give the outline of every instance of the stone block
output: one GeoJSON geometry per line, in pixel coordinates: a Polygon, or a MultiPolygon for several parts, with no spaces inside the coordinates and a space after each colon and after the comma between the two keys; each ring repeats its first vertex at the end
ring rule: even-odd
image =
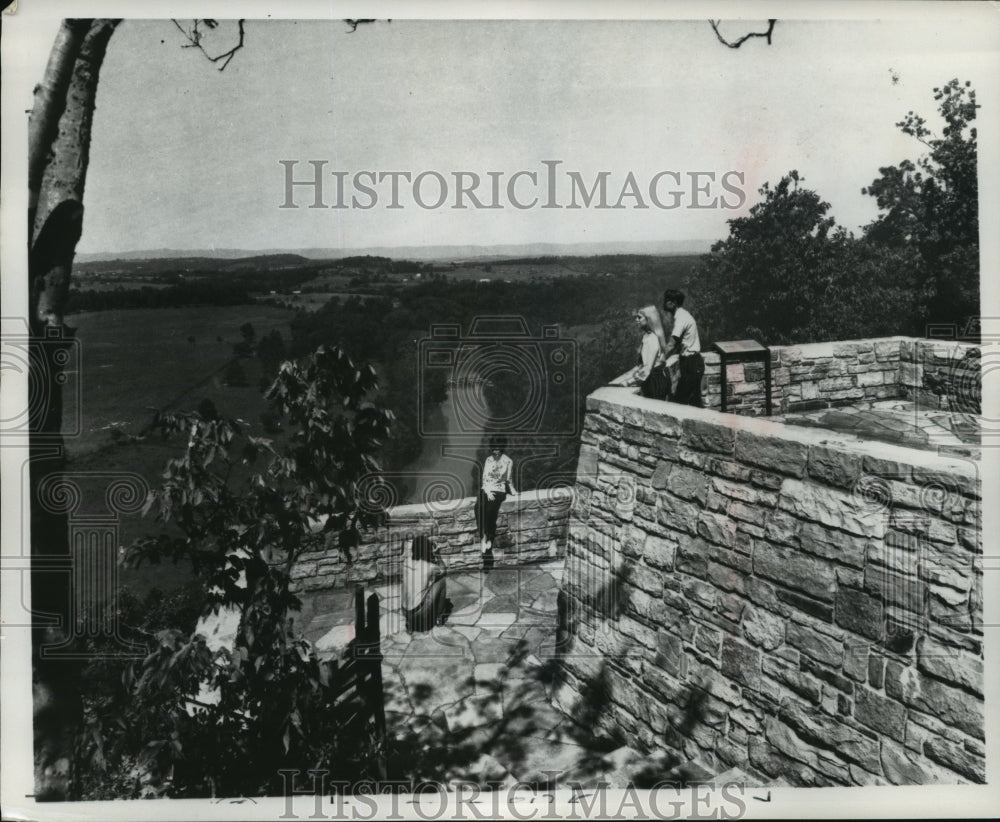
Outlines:
{"type": "Polygon", "coordinates": [[[577,465],[577,476],[596,479],[598,475],[598,449],[590,446],[581,445],[577,465]]]}
{"type": "Polygon", "coordinates": [[[925,712],[977,739],[984,739],[984,705],[981,699],[966,692],[919,673],[914,667],[905,667],[893,661],[889,661],[886,668],[885,689],[889,696],[917,709],[925,712]]]}
{"type": "Polygon", "coordinates": [[[786,642],[818,662],[838,669],[842,663],[843,649],[840,642],[807,626],[794,622],[788,622],[786,626],[786,642]]]}
{"type": "Polygon", "coordinates": [[[680,465],[675,465],[667,478],[666,487],[673,494],[685,500],[698,502],[704,505],[707,497],[709,478],[703,471],[680,465]]]}
{"type": "MultiPolygon", "coordinates": [[[[743,611],[747,605],[743,594],[725,593],[720,593],[718,597],[718,612],[722,619],[732,623],[737,623],[741,620],[743,611]]],[[[733,630],[733,626],[725,625],[727,630],[733,630]]]]}
{"type": "Polygon", "coordinates": [[[718,588],[724,591],[736,593],[742,595],[745,591],[745,585],[746,575],[728,565],[723,565],[710,560],[707,564],[707,579],[718,588]]]}
{"type": "Polygon", "coordinates": [[[697,628],[695,636],[695,647],[704,654],[714,659],[718,658],[723,634],[716,629],[704,624],[700,624],[697,628]]]}
{"type": "Polygon", "coordinates": [[[765,536],[770,541],[794,547],[798,547],[800,543],[799,534],[803,522],[785,511],[779,510],[774,510],[768,513],[765,525],[765,536]]]}
{"type": "Polygon", "coordinates": [[[884,632],[884,609],[881,601],[861,591],[842,586],[838,588],[835,600],[835,623],[854,633],[869,639],[880,639],[884,632]]]}
{"type": "Polygon", "coordinates": [[[925,602],[927,594],[927,587],[925,582],[917,577],[898,573],[888,569],[869,564],[865,570],[865,590],[886,604],[897,605],[915,614],[925,613],[925,602]]]}
{"type": "Polygon", "coordinates": [[[852,640],[851,638],[846,638],[844,645],[843,668],[845,675],[857,682],[863,683],[867,681],[869,672],[869,646],[852,640]]]}
{"type": "Polygon", "coordinates": [[[657,513],[657,521],[661,524],[681,532],[694,533],[699,516],[700,510],[697,506],[666,493],[659,496],[659,509],[657,513]]]}
{"type": "Polygon", "coordinates": [[[777,507],[793,514],[801,519],[819,523],[827,527],[842,530],[854,535],[870,539],[881,539],[885,533],[886,519],[882,510],[865,504],[864,500],[840,490],[790,478],[783,481],[777,507]]]}
{"type": "Polygon", "coordinates": [[[738,570],[744,576],[752,574],[752,559],[744,550],[741,539],[738,549],[727,549],[707,542],[703,543],[710,561],[738,570]]]}
{"type": "Polygon", "coordinates": [[[653,488],[661,490],[666,489],[667,485],[667,480],[673,465],[669,462],[661,460],[657,465],[649,482],[653,488]]]}
{"type": "Polygon", "coordinates": [[[818,705],[820,701],[822,686],[820,682],[810,675],[799,670],[798,666],[775,656],[765,656],[762,663],[762,670],[765,675],[769,676],[782,683],[795,693],[804,698],[814,705],[818,705]]]}
{"type": "Polygon", "coordinates": [[[735,548],[737,539],[737,524],[725,515],[703,511],[698,514],[694,525],[698,535],[711,542],[727,548],[735,548]]]}
{"type": "Polygon", "coordinates": [[[818,599],[829,601],[833,600],[836,583],[835,573],[832,566],[796,549],[761,541],[755,546],[753,561],[754,572],[787,587],[802,591],[818,599]]]}
{"type": "Polygon", "coordinates": [[[741,430],[736,437],[736,456],[741,462],[768,470],[797,477],[804,475],[809,451],[804,444],[791,440],[762,436],[741,430]]]}
{"type": "Polygon", "coordinates": [[[738,483],[745,483],[749,481],[750,477],[750,469],[732,460],[728,460],[717,457],[711,457],[706,460],[705,469],[711,473],[738,483]]]}
{"type": "Polygon", "coordinates": [[[887,698],[865,687],[859,687],[855,692],[855,702],[854,717],[860,722],[878,733],[887,735],[901,743],[905,740],[906,716],[906,708],[900,703],[887,698]]]}
{"type": "Polygon", "coordinates": [[[628,611],[655,624],[661,624],[663,611],[667,608],[658,595],[652,595],[636,587],[627,589],[623,597],[625,606],[628,611]]]}
{"type": "Polygon", "coordinates": [[[644,561],[651,567],[669,571],[674,569],[676,552],[678,545],[674,542],[652,534],[647,534],[643,543],[642,554],[644,561]]]}
{"type": "Polygon", "coordinates": [[[697,450],[730,455],[734,452],[735,434],[732,428],[722,423],[711,422],[695,419],[684,419],[682,423],[682,435],[681,440],[684,445],[697,450]]]}
{"type": "Polygon", "coordinates": [[[889,521],[892,528],[900,532],[912,535],[920,539],[949,546],[955,545],[958,540],[956,528],[953,524],[938,518],[921,513],[916,515],[909,511],[895,509],[890,512],[889,521]]]}
{"type": "Polygon", "coordinates": [[[947,740],[937,736],[928,736],[923,743],[923,750],[927,757],[951,770],[956,772],[976,783],[982,784],[986,783],[985,766],[985,757],[982,751],[971,751],[968,746],[947,740]]]}
{"type": "Polygon", "coordinates": [[[734,519],[760,526],[764,525],[768,513],[768,509],[736,500],[730,503],[728,510],[729,515],[734,519]]]}
{"type": "Polygon", "coordinates": [[[753,767],[772,778],[785,778],[792,786],[805,787],[814,787],[827,786],[831,784],[827,779],[799,761],[783,754],[762,737],[750,737],[748,745],[749,760],[753,767]]]}
{"type": "Polygon", "coordinates": [[[774,591],[775,601],[789,605],[793,609],[822,621],[832,623],[833,619],[833,607],[832,602],[823,602],[789,589],[779,588],[774,591]]]}
{"type": "Polygon", "coordinates": [[[857,455],[848,453],[843,450],[820,445],[809,446],[808,471],[809,476],[831,485],[848,489],[852,489],[860,476],[861,468],[861,457],[857,455]]]}
{"type": "Polygon", "coordinates": [[[888,739],[883,739],[880,758],[882,772],[892,785],[954,784],[960,781],[956,775],[946,773],[916,754],[888,739]]]}
{"type": "Polygon", "coordinates": [[[707,579],[707,571],[708,557],[707,544],[700,538],[693,538],[679,541],[675,563],[676,570],[703,579],[707,579]]]}
{"type": "Polygon", "coordinates": [[[642,673],[642,679],[643,683],[662,698],[666,704],[682,709],[688,705],[690,687],[673,676],[668,674],[658,665],[647,660],[643,662],[642,673]]]}
{"type": "Polygon", "coordinates": [[[859,387],[880,386],[884,384],[884,379],[880,371],[869,371],[858,373],[855,377],[856,383],[859,387]]]}
{"type": "Polygon", "coordinates": [[[716,667],[706,664],[691,653],[688,657],[688,683],[694,688],[692,700],[696,703],[704,698],[704,694],[699,694],[699,690],[731,706],[741,706],[744,702],[740,687],[722,676],[716,667]]]}
{"type": "Polygon", "coordinates": [[[706,608],[711,611],[715,609],[718,603],[718,593],[714,587],[710,584],[693,578],[685,577],[681,582],[681,589],[684,596],[691,602],[706,608]]]}
{"type": "Polygon", "coordinates": [[[984,694],[984,674],[982,657],[965,650],[943,643],[932,637],[924,636],[917,641],[917,664],[919,670],[946,682],[963,688],[980,697],[984,694]]]}
{"type": "Polygon", "coordinates": [[[750,482],[754,485],[762,487],[771,490],[779,490],[782,486],[784,479],[780,474],[770,472],[758,469],[752,469],[750,476],[750,482]]]}
{"type": "Polygon", "coordinates": [[[874,353],[877,360],[881,362],[883,361],[899,359],[901,350],[901,341],[895,340],[884,340],[882,341],[875,341],[874,346],[874,353]]]}
{"type": "Polygon", "coordinates": [[[768,651],[779,647],[784,643],[785,635],[785,620],[762,608],[756,607],[747,607],[744,611],[742,625],[743,634],[754,644],[768,651]]]}
{"type": "Polygon", "coordinates": [[[880,771],[880,746],[878,741],[845,724],[839,719],[798,705],[790,701],[784,701],[779,710],[778,718],[793,728],[797,734],[804,739],[834,750],[842,757],[858,764],[870,771],[880,771]]]}
{"type": "Polygon", "coordinates": [[[723,674],[755,690],[761,690],[761,651],[743,643],[727,635],[723,639],[720,657],[720,667],[723,674]]]}
{"type": "Polygon", "coordinates": [[[654,409],[641,408],[640,426],[645,430],[661,437],[676,439],[681,436],[681,421],[670,413],[668,407],[654,409]]]}

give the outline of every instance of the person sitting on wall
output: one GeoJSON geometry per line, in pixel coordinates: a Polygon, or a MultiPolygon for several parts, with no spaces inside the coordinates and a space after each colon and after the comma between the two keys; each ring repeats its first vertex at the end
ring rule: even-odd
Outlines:
{"type": "Polygon", "coordinates": [[[663,294],[663,310],[673,314],[673,324],[667,352],[668,356],[674,353],[678,353],[680,374],[672,399],[676,402],[702,408],[701,384],[704,371],[704,362],[701,352],[700,340],[696,322],[693,317],[683,306],[685,295],[678,290],[668,289],[663,294]]]}
{"type": "Polygon", "coordinates": [[[496,533],[497,521],[500,508],[505,498],[516,493],[512,483],[513,464],[511,458],[506,454],[507,440],[504,435],[493,435],[489,441],[490,452],[482,465],[480,489],[475,510],[484,570],[491,570],[494,564],[493,545],[496,533]]]}
{"type": "Polygon", "coordinates": [[[407,632],[426,631],[435,625],[444,623],[451,609],[446,594],[446,575],[435,546],[427,536],[419,535],[412,540],[408,556],[403,559],[401,605],[404,616],[407,632]]]}
{"type": "Polygon", "coordinates": [[[632,386],[639,386],[641,395],[645,397],[666,400],[670,396],[671,384],[670,374],[667,368],[667,343],[659,313],[653,304],[635,310],[634,318],[642,335],[638,351],[639,363],[635,368],[612,381],[611,385],[632,386]]]}

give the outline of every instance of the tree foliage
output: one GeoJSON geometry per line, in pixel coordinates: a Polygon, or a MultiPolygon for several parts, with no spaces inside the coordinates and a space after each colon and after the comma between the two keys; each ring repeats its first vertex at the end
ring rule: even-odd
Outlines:
{"type": "Polygon", "coordinates": [[[759,189],[762,200],[752,207],[747,216],[729,220],[730,237],[715,244],[695,275],[700,295],[700,321],[707,337],[717,339],[734,336],[755,338],[767,345],[807,341],[823,287],[818,271],[828,270],[835,245],[829,237],[836,224],[828,214],[830,207],[816,192],[799,186],[805,180],[793,169],[772,188],[767,182],[759,189]]]}
{"type": "Polygon", "coordinates": [[[976,172],[975,91],[954,80],[933,92],[945,125],[940,137],[933,136],[924,119],[911,111],[898,125],[904,133],[924,143],[931,151],[917,160],[879,169],[881,176],[862,192],[875,196],[882,214],[857,238],[836,224],[820,194],[799,185],[805,180],[792,170],[773,187],[766,183],[759,191],[761,199],[746,216],[730,220],[730,237],[715,244],[693,276],[691,287],[699,296],[700,322],[708,340],[750,337],[770,345],[895,334],[923,335],[929,322],[957,324],[963,330],[979,310],[978,195],[976,172]]]}
{"type": "Polygon", "coordinates": [[[357,365],[339,348],[321,348],[302,362],[284,362],[267,395],[291,432],[279,451],[269,439],[253,436],[242,421],[192,412],[162,416],[156,425],[165,435],[178,434],[188,438],[183,454],[167,463],[162,487],[150,495],[146,510],[173,527],[173,532],[140,539],[126,549],[126,564],[184,559],[193,563],[203,583],[204,612],[227,610],[239,616],[233,648],[211,649],[202,635],[168,627],[147,638],[148,655],[139,663],[126,667],[118,694],[93,708],[87,745],[93,774],[107,773],[109,794],[120,795],[123,771],[134,768],[131,791],[177,796],[254,795],[281,790],[279,767],[325,767],[341,775],[369,777],[375,752],[371,745],[345,734],[335,702],[331,665],[319,661],[310,644],[295,633],[292,617],[302,604],[290,589],[290,571],[303,549],[332,532],[346,545],[356,541],[358,529],[381,523],[385,513],[363,496],[358,480],[379,468],[374,456],[389,433],[393,415],[367,402],[365,396],[377,388],[374,368],[357,365]]]}
{"type": "Polygon", "coordinates": [[[976,94],[970,83],[953,79],[933,92],[944,126],[938,136],[933,133],[924,118],[912,111],[896,125],[902,132],[923,144],[929,151],[914,161],[906,160],[897,165],[880,168],[878,178],[862,191],[876,198],[881,215],[864,230],[868,239],[894,248],[911,247],[919,254],[917,274],[920,291],[919,317],[923,322],[955,323],[964,329],[970,319],[979,314],[979,232],[977,163],[976,94]]]}

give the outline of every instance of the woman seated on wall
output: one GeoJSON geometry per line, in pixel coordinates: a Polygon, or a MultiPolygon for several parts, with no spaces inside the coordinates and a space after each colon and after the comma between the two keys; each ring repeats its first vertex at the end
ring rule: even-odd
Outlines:
{"type": "Polygon", "coordinates": [[[409,552],[403,563],[401,606],[408,632],[425,631],[438,624],[443,624],[452,607],[446,596],[446,575],[435,547],[427,536],[419,535],[412,540],[409,552]]]}
{"type": "Polygon", "coordinates": [[[642,335],[638,351],[639,365],[609,383],[616,386],[639,386],[641,396],[665,400],[670,398],[672,384],[666,352],[668,347],[659,312],[653,304],[635,310],[634,319],[642,335]]]}

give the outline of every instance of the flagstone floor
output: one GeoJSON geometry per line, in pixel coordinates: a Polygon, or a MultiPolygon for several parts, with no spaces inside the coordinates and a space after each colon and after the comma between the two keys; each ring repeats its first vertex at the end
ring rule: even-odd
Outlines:
{"type": "Polygon", "coordinates": [[[778,419],[788,424],[807,426],[854,434],[863,438],[926,450],[946,450],[952,453],[979,458],[980,427],[977,415],[954,413],[937,409],[921,408],[911,401],[901,400],[876,401],[835,408],[785,414],[778,419]]]}
{"type": "MultiPolygon", "coordinates": [[[[464,779],[484,784],[528,783],[543,788],[567,787],[571,782],[587,787],[603,781],[614,787],[623,787],[629,782],[654,784],[661,779],[702,780],[711,776],[663,756],[645,756],[623,743],[602,739],[553,707],[557,597],[563,560],[528,567],[504,568],[501,560],[495,570],[449,573],[447,594],[455,607],[446,624],[422,633],[407,633],[399,612],[399,584],[390,584],[371,589],[380,596],[384,691],[391,753],[405,761],[405,771],[423,779],[447,780],[464,779]]],[[[305,597],[301,623],[321,654],[336,655],[353,636],[353,594],[349,591],[323,593],[305,597]]]]}

